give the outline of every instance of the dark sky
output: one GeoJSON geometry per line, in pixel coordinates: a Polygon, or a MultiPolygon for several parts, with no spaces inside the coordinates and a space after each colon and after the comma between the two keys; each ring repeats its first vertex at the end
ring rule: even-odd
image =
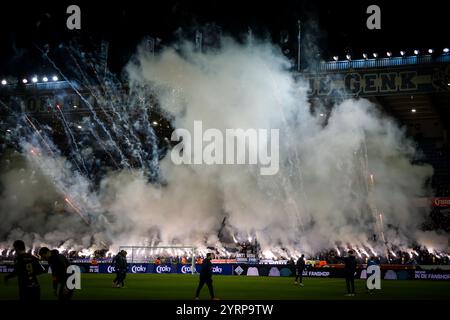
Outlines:
{"type": "Polygon", "coordinates": [[[277,43],[281,31],[285,30],[290,36],[291,46],[295,47],[296,24],[299,18],[303,21],[305,46],[316,46],[323,57],[328,58],[335,54],[343,55],[346,50],[350,50],[356,56],[367,50],[382,52],[389,50],[397,52],[401,49],[412,50],[417,47],[423,50],[432,47],[440,50],[449,45],[448,28],[448,13],[444,1],[336,1],[332,2],[316,1],[257,1],[253,0],[203,1],[148,1],[138,0],[116,1],[2,1],[0,13],[0,38],[2,44],[0,54],[0,75],[11,75],[27,73],[30,69],[39,69],[42,62],[35,47],[49,44],[51,48],[74,37],[96,41],[102,39],[110,41],[110,55],[109,62],[113,68],[119,69],[127,61],[141,39],[147,35],[159,37],[166,43],[173,41],[176,30],[180,27],[187,32],[210,23],[214,23],[220,26],[224,32],[242,38],[250,26],[256,35],[270,38],[277,43]],[[69,31],[66,27],[66,7],[71,4],[79,4],[82,14],[82,31],[69,31]],[[366,7],[371,4],[378,4],[381,9],[381,30],[367,30],[366,25],[366,7]]]}

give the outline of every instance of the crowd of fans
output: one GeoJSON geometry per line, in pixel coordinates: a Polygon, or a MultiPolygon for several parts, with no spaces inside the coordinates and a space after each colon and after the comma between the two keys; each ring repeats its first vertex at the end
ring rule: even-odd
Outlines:
{"type": "MultiPolygon", "coordinates": [[[[387,251],[381,254],[375,255],[366,252],[356,250],[356,259],[359,264],[365,264],[371,258],[375,260],[380,264],[422,265],[450,265],[450,256],[446,254],[439,254],[435,252],[430,252],[426,249],[417,246],[411,251],[407,252],[400,250],[394,250],[387,249],[387,251]]],[[[75,263],[87,262],[92,263],[111,263],[115,254],[111,253],[106,250],[95,251],[93,255],[83,255],[75,251],[63,251],[59,253],[75,263]]],[[[133,262],[163,264],[192,264],[192,257],[185,255],[180,256],[158,255],[140,257],[133,262]]],[[[312,261],[315,266],[323,266],[333,264],[340,264],[341,252],[346,252],[345,248],[338,251],[334,249],[319,252],[315,255],[306,256],[307,260],[312,261]]],[[[235,259],[242,256],[242,250],[232,254],[222,255],[217,251],[215,258],[229,261],[243,262],[235,259]]],[[[14,257],[14,250],[6,250],[0,251],[0,261],[13,261],[14,257]]],[[[295,262],[295,258],[287,256],[280,256],[275,259],[277,261],[285,261],[287,264],[295,262]]],[[[250,263],[258,263],[262,258],[259,254],[250,254],[256,256],[256,260],[248,261],[250,263]]],[[[194,256],[196,264],[202,263],[204,256],[194,256]]],[[[36,255],[38,251],[29,250],[28,253],[36,255]]],[[[129,258],[131,263],[131,255],[129,258]]],[[[245,251],[250,253],[250,250],[245,251]]]]}
{"type": "MultiPolygon", "coordinates": [[[[449,255],[445,254],[438,254],[416,246],[413,250],[408,252],[400,250],[396,250],[394,251],[389,249],[385,252],[377,255],[361,253],[357,249],[356,259],[359,264],[365,264],[371,258],[375,260],[380,264],[390,264],[413,265],[449,265],[450,263],[449,255]]],[[[320,261],[324,261],[328,264],[339,264],[341,255],[335,250],[321,251],[316,256],[310,257],[310,260],[320,261]]]]}

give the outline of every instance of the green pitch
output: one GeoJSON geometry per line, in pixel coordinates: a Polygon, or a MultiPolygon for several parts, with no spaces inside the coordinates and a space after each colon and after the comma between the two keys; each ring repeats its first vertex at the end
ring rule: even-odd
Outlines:
{"type": "MultiPolygon", "coordinates": [[[[450,299],[450,281],[382,281],[382,289],[371,295],[365,294],[365,282],[361,280],[356,280],[356,297],[345,297],[346,289],[344,279],[332,279],[304,278],[304,287],[294,286],[294,278],[278,277],[214,276],[214,287],[216,295],[222,300],[250,300],[254,299],[283,300],[289,299],[298,300],[313,299],[326,300],[346,299],[344,300],[367,299],[371,300],[380,299],[450,299]]],[[[74,299],[90,300],[95,299],[131,299],[135,300],[156,299],[193,299],[198,281],[198,276],[165,274],[166,275],[146,274],[131,274],[127,275],[125,288],[112,288],[112,281],[115,275],[97,274],[82,274],[81,289],[75,292],[74,299]]],[[[18,299],[17,283],[13,278],[6,286],[1,278],[0,287],[0,300],[18,299]]],[[[42,299],[55,299],[52,293],[50,275],[42,275],[40,278],[42,299]]],[[[206,285],[201,292],[200,299],[209,299],[209,294],[206,285]]]]}

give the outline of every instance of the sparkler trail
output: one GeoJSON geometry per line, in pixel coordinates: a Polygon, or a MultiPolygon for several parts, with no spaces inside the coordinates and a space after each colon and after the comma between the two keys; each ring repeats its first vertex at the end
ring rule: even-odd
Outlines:
{"type": "MultiPolygon", "coordinates": [[[[134,125],[130,121],[130,112],[125,107],[126,105],[130,109],[136,108],[140,112],[143,119],[140,123],[141,132],[145,135],[151,146],[156,146],[158,142],[155,134],[148,117],[149,110],[145,98],[141,98],[135,99],[133,94],[125,94],[125,91],[117,77],[106,70],[105,75],[107,79],[102,79],[97,71],[97,67],[92,61],[89,64],[97,80],[99,89],[95,89],[92,85],[88,85],[88,89],[95,98],[98,105],[102,106],[104,104],[108,104],[114,118],[102,107],[101,107],[112,127],[116,137],[123,140],[126,147],[127,152],[138,160],[140,168],[144,170],[146,175],[150,176],[154,180],[158,180],[158,174],[154,174],[158,172],[158,156],[157,148],[152,148],[152,156],[144,149],[140,139],[134,129],[134,125]]],[[[71,52],[72,60],[76,61],[76,65],[83,78],[87,78],[76,58],[71,52]]],[[[129,90],[133,90],[132,86],[129,90]]]]}
{"type": "MultiPolygon", "coordinates": [[[[79,91],[65,75],[62,71],[48,55],[47,53],[42,50],[38,47],[37,47],[49,62],[58,72],[80,98],[88,107],[94,119],[98,125],[102,128],[103,132],[107,135],[110,142],[120,156],[121,160],[121,164],[127,168],[131,168],[128,162],[109,131],[98,117],[96,112],[91,104],[79,91]]],[[[107,113],[100,104],[100,107],[105,114],[107,113]]]]}
{"type": "MultiPolygon", "coordinates": [[[[130,93],[127,94],[119,79],[107,69],[104,78],[100,77],[97,66],[92,60],[88,64],[95,75],[97,86],[93,86],[88,82],[87,88],[91,94],[95,99],[106,117],[116,138],[122,140],[124,146],[127,154],[137,159],[140,169],[144,170],[146,175],[150,177],[152,181],[159,181],[159,155],[157,149],[158,140],[148,117],[150,112],[149,107],[151,104],[146,98],[141,96],[142,92],[146,92],[145,85],[134,95],[131,91],[135,89],[133,85],[129,89],[130,93]],[[138,129],[136,129],[136,123],[131,123],[130,112],[134,108],[143,118],[139,123],[138,129]],[[138,134],[143,134],[147,142],[152,146],[151,151],[151,156],[144,148],[138,134]],[[109,106],[110,113],[103,106],[104,104],[109,106]]],[[[83,79],[87,78],[86,74],[82,69],[77,59],[71,51],[70,55],[83,79]]]]}
{"type": "Polygon", "coordinates": [[[98,143],[107,154],[115,166],[116,169],[120,169],[120,165],[118,164],[113,156],[109,151],[106,145],[105,145],[100,137],[96,131],[89,125],[88,127],[91,134],[98,143]]]}
{"type": "MultiPolygon", "coordinates": [[[[51,175],[49,176],[53,178],[53,183],[57,186],[59,187],[60,191],[61,194],[65,196],[65,200],[80,216],[86,224],[89,224],[85,217],[84,216],[81,209],[71,201],[69,199],[67,196],[68,192],[64,186],[56,179],[52,176],[51,175]]],[[[51,172],[51,170],[45,163],[45,162],[40,159],[41,155],[37,149],[36,151],[33,147],[29,147],[29,151],[38,162],[40,167],[45,169],[46,171],[51,172]]]]}
{"type": "MultiPolygon", "coordinates": [[[[89,173],[86,166],[82,153],[80,152],[78,148],[77,143],[68,124],[62,111],[60,105],[57,104],[56,107],[59,112],[60,115],[64,125],[64,129],[66,133],[66,135],[70,140],[69,139],[69,143],[75,150],[74,155],[77,159],[81,160],[81,163],[85,174],[89,177],[89,173]]],[[[78,161],[75,161],[76,164],[79,170],[81,171],[80,167],[78,165],[78,161]]]]}
{"type": "Polygon", "coordinates": [[[35,126],[33,123],[25,113],[24,116],[24,117],[31,126],[36,133],[41,139],[41,140],[47,148],[49,152],[53,155],[54,155],[54,152],[42,135],[39,131],[35,126]]]}
{"type": "Polygon", "coordinates": [[[79,208],[73,203],[72,202],[68,197],[65,197],[64,199],[66,203],[68,203],[76,213],[78,213],[85,223],[88,225],[90,224],[89,222],[84,216],[80,208],[79,208]]]}

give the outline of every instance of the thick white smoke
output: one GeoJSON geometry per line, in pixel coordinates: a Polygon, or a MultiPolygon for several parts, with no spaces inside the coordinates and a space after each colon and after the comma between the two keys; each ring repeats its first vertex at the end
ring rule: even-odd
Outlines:
{"type": "MultiPolygon", "coordinates": [[[[181,45],[181,49],[167,48],[155,56],[141,50],[127,67],[130,83],[144,84],[153,88],[162,110],[173,117],[173,127],[187,129],[192,132],[194,121],[201,120],[204,129],[215,128],[225,133],[225,129],[280,129],[280,170],[275,176],[262,176],[256,166],[242,165],[174,165],[168,155],[161,162],[162,175],[167,183],[163,186],[149,184],[140,170],[132,171],[112,172],[104,178],[98,192],[80,191],[94,200],[85,202],[100,205],[108,218],[106,235],[114,240],[114,246],[137,244],[157,233],[161,242],[206,245],[215,245],[218,240],[217,235],[225,216],[229,230],[238,237],[257,237],[263,249],[287,248],[292,252],[314,252],[321,249],[336,247],[336,243],[355,246],[366,244],[375,233],[379,240],[383,230],[387,241],[406,247],[415,240],[432,239],[442,242],[443,238],[412,232],[418,230],[423,217],[411,199],[429,194],[424,188],[426,179],[432,175],[431,166],[411,164],[415,151],[413,143],[405,137],[405,132],[393,120],[382,115],[374,105],[363,99],[351,99],[334,106],[331,112],[323,117],[312,111],[307,98],[307,85],[301,81],[294,81],[287,61],[278,48],[268,43],[252,41],[251,45],[237,43],[229,38],[223,38],[221,50],[198,52],[188,43],[181,45]],[[380,211],[384,223],[380,227],[380,211]]],[[[73,230],[83,229],[83,235],[89,235],[88,229],[75,227],[76,223],[69,221],[63,241],[69,239],[73,230]]],[[[16,183],[11,181],[5,185],[9,193],[14,193],[16,183]]],[[[15,210],[2,205],[2,215],[9,215],[5,210],[15,210]]],[[[448,248],[448,243],[440,243],[440,248],[448,248]]]]}
{"type": "Polygon", "coordinates": [[[185,241],[193,239],[191,235],[217,232],[218,224],[225,214],[236,234],[256,236],[265,247],[279,246],[315,250],[332,246],[338,241],[353,244],[366,243],[368,238],[378,233],[377,219],[369,209],[367,188],[370,173],[374,175],[371,201],[383,215],[385,228],[389,224],[398,229],[395,240],[405,244],[413,238],[410,231],[418,228],[422,218],[411,199],[427,193],[423,183],[432,173],[431,167],[410,164],[415,151],[412,143],[394,121],[381,115],[374,105],[365,100],[347,100],[334,107],[325,126],[323,117],[311,115],[304,83],[295,82],[287,69],[288,64],[277,48],[265,43],[242,45],[230,39],[223,39],[222,50],[205,53],[194,50],[190,44],[185,44],[179,52],[169,48],[155,57],[144,52],[138,53],[138,62],[128,65],[130,80],[155,86],[162,109],[173,115],[175,127],[193,130],[194,121],[201,120],[204,128],[216,128],[224,132],[228,128],[280,128],[280,172],[275,176],[260,176],[258,170],[247,166],[219,165],[214,166],[198,165],[175,166],[166,158],[162,174],[167,177],[169,188],[160,191],[159,200],[155,200],[150,189],[147,197],[140,193],[142,185],[122,184],[120,194],[128,196],[114,205],[124,206],[118,212],[126,212],[139,222],[145,216],[159,227],[166,240],[180,237],[185,241]],[[140,206],[138,210],[128,210],[131,204],[140,206]],[[166,198],[170,198],[170,205],[166,203],[166,198]]]}

